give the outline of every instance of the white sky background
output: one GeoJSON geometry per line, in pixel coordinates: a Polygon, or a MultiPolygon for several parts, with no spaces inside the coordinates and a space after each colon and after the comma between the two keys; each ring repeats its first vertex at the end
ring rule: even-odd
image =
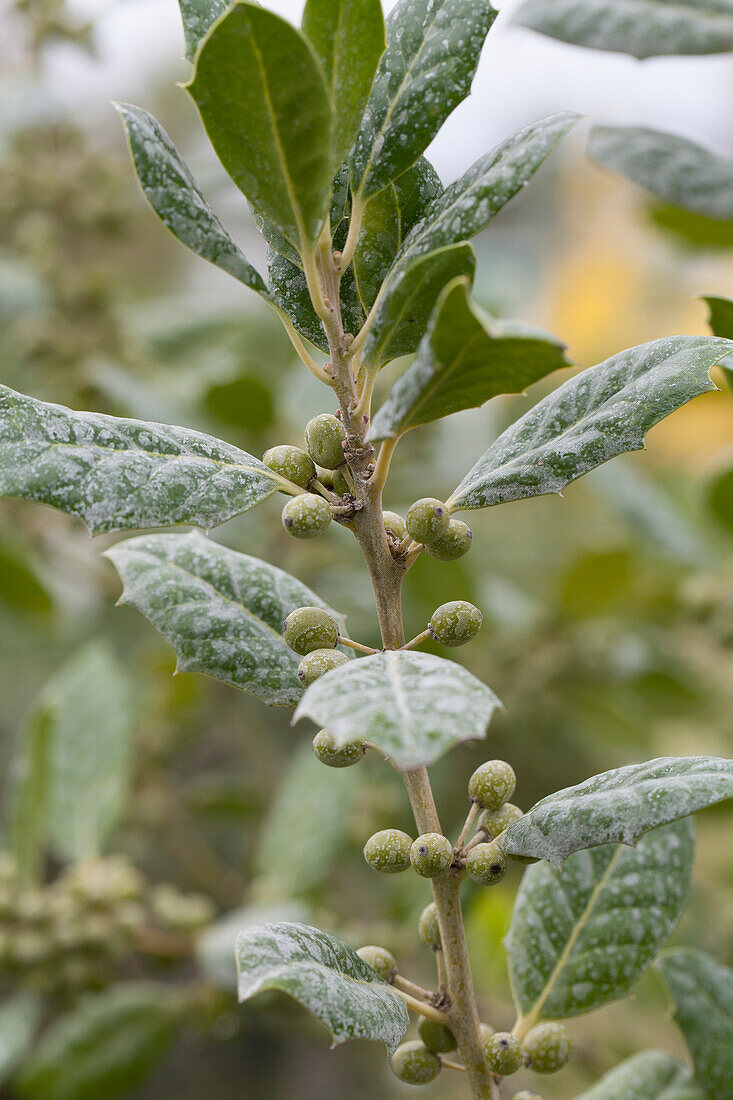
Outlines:
{"type": "MultiPolygon", "coordinates": [[[[598,122],[645,125],[675,131],[721,152],[733,153],[733,54],[690,58],[662,58],[640,62],[626,56],[565,45],[510,24],[510,14],[521,0],[506,0],[487,41],[471,96],[454,113],[428,153],[446,183],[456,176],[473,160],[512,131],[534,119],[562,109],[573,109],[598,122]]],[[[49,52],[45,85],[39,91],[63,105],[91,115],[109,111],[109,101],[116,98],[144,104],[146,86],[165,64],[184,80],[189,68],[181,59],[183,44],[177,0],[77,0],[76,9],[97,15],[98,59],[89,59],[79,50],[60,45],[49,52]]],[[[304,0],[264,0],[265,5],[297,22],[304,0]]],[[[394,6],[395,0],[383,0],[385,11],[394,6]]]]}

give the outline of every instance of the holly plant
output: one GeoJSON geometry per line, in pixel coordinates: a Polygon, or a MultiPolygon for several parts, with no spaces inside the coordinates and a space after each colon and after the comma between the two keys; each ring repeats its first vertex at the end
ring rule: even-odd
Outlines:
{"type": "MultiPolygon", "coordinates": [[[[488,759],[467,781],[465,823],[457,836],[445,836],[426,769],[454,746],[484,737],[500,702],[492,690],[454,661],[419,649],[428,638],[448,650],[470,642],[483,625],[480,609],[458,599],[438,606],[416,638],[405,639],[401,607],[402,580],[424,554],[449,565],[473,548],[467,512],[555,492],[617,455],[642,448],[647,431],[694,397],[715,389],[709,372],[733,350],[726,337],[673,336],[622,351],[558,384],[487,446],[445,501],[420,484],[404,517],[389,508],[389,472],[398,444],[407,433],[501,395],[518,394],[568,364],[562,343],[529,325],[489,315],[471,297],[477,259],[470,241],[521,191],[579,118],[573,113],[552,114],[509,136],[445,188],[423,152],[468,91],[496,13],[488,0],[400,0],[384,21],[380,0],[308,0],[300,30],[252,0],[180,0],[192,77],[186,85],[217,156],[245,198],[267,246],[267,275],[258,273],[223,226],[161,125],[143,108],[119,105],[138,179],[153,209],[181,242],[259,295],[281,320],[298,355],[321,389],[324,410],[304,425],[303,441],[285,441],[260,457],[187,428],[70,410],[1,388],[0,488],[4,494],[54,506],[83,520],[93,533],[183,526],[208,529],[283,494],[282,525],[295,539],[356,539],[372,586],[382,645],[379,651],[347,636],[344,616],[295,578],[261,560],[231,550],[200,533],[151,533],[118,542],[107,552],[123,580],[122,601],[144,614],[177,651],[180,669],[200,671],[316,724],[313,751],[325,767],[346,768],[374,752],[401,775],[415,818],[413,834],[389,826],[364,839],[364,860],[379,874],[416,874],[425,879],[426,906],[415,933],[435,957],[435,987],[426,990],[403,974],[387,944],[354,949],[322,930],[295,922],[265,923],[244,928],[235,944],[240,1000],[274,989],[285,991],[320,1018],[337,1043],[356,1038],[382,1041],[396,1077],[416,1085],[455,1071],[473,1098],[509,1097],[517,1070],[543,1075],[563,1069],[574,1047],[566,1021],[628,994],[642,973],[654,963],[667,984],[692,1059],[689,1066],[661,1052],[642,1052],[607,1075],[584,1100],[733,1098],[733,973],[697,951],[677,949],[658,955],[686,904],[694,849],[693,813],[733,795],[733,761],[704,756],[670,757],[622,766],[555,793],[524,811],[513,803],[516,778],[510,762],[488,759]],[[461,912],[461,888],[466,878],[488,890],[501,881],[511,860],[526,864],[506,946],[517,1019],[510,1031],[494,1030],[473,987],[461,912]],[[372,400],[383,368],[399,358],[404,370],[376,409],[372,400]],[[413,1014],[418,1036],[404,1042],[413,1014]]],[[[530,1],[528,11],[581,27],[595,20],[593,41],[615,49],[625,28],[658,52],[686,52],[673,38],[692,34],[698,53],[731,48],[732,13],[727,0],[671,4],[640,0],[634,29],[614,14],[622,5],[530,1]]]]}

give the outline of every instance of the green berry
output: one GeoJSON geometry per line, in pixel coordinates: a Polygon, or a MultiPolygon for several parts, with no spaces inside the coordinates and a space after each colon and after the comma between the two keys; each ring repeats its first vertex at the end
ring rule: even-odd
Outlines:
{"type": "Polygon", "coordinates": [[[483,619],[481,611],[476,607],[466,601],[452,601],[442,605],[435,610],[428,624],[428,628],[433,638],[441,644],[450,647],[456,647],[464,644],[474,638],[481,626],[483,619]]]}
{"type": "Polygon", "coordinates": [[[401,541],[407,536],[407,526],[404,518],[399,514],[392,511],[383,511],[383,521],[386,530],[394,535],[397,540],[401,541]]]}
{"type": "Polygon", "coordinates": [[[312,459],[300,448],[287,445],[281,445],[268,449],[263,456],[263,463],[271,470],[302,488],[307,489],[311,480],[316,474],[316,468],[312,459]]]}
{"type": "Polygon", "coordinates": [[[494,1032],[483,1044],[483,1052],[485,1060],[492,1071],[501,1076],[508,1076],[518,1071],[523,1066],[524,1056],[522,1047],[516,1037],[508,1032],[494,1032]]]}
{"type": "Polygon", "coordinates": [[[418,837],[411,846],[410,855],[412,866],[422,877],[431,878],[441,874],[450,866],[453,854],[453,849],[449,840],[444,836],[438,833],[426,833],[418,837]]]}
{"type": "Polygon", "coordinates": [[[476,769],[469,781],[468,789],[470,797],[484,809],[491,811],[497,810],[513,795],[516,784],[516,776],[512,767],[504,761],[494,760],[483,764],[476,769]]]}
{"type": "Polygon", "coordinates": [[[331,487],[335,493],[342,497],[351,493],[351,487],[344,471],[346,467],[342,467],[333,471],[331,479],[331,487]]]}
{"type": "Polygon", "coordinates": [[[549,1022],[538,1025],[530,1030],[524,1039],[524,1048],[529,1060],[530,1068],[539,1073],[552,1073],[561,1069],[570,1059],[573,1049],[573,1042],[571,1034],[563,1024],[555,1022],[549,1022]]]}
{"type": "Polygon", "coordinates": [[[421,498],[410,506],[406,515],[406,527],[412,538],[418,542],[426,544],[436,541],[447,531],[450,520],[450,515],[444,503],[434,498],[421,498]]]}
{"type": "Polygon", "coordinates": [[[442,1023],[422,1017],[418,1025],[418,1032],[422,1041],[429,1051],[436,1054],[448,1053],[456,1049],[456,1040],[451,1030],[442,1023]]]}
{"type": "Polygon", "coordinates": [[[507,802],[496,811],[483,810],[478,821],[478,828],[487,833],[490,838],[494,839],[502,833],[523,816],[523,810],[511,803],[507,802]]]}
{"type": "Polygon", "coordinates": [[[312,493],[303,493],[291,498],[285,505],[282,512],[282,523],[286,530],[295,537],[301,539],[309,539],[317,536],[327,528],[331,521],[331,510],[327,501],[322,497],[312,493]]]}
{"type": "Polygon", "coordinates": [[[531,1090],[523,1090],[513,1095],[512,1100],[541,1100],[541,1097],[535,1092],[531,1090]]]}
{"type": "Polygon", "coordinates": [[[347,662],[349,658],[343,653],[334,649],[317,649],[304,656],[298,665],[297,676],[303,686],[307,687],[326,673],[347,662]]]}
{"type": "Polygon", "coordinates": [[[437,1055],[433,1053],[420,1041],[410,1041],[400,1045],[394,1053],[390,1061],[391,1067],[395,1075],[403,1082],[416,1085],[429,1083],[439,1074],[441,1066],[440,1061],[437,1055]]]}
{"type": "Polygon", "coordinates": [[[337,746],[332,735],[326,730],[322,729],[315,736],[312,743],[313,752],[322,763],[330,767],[343,768],[351,766],[359,762],[364,756],[364,747],[362,741],[351,742],[341,746],[337,746]]]}
{"type": "Polygon", "coordinates": [[[469,850],[466,856],[466,870],[469,877],[478,884],[487,886],[496,884],[502,880],[506,872],[506,856],[498,844],[493,841],[488,843],[479,843],[469,850]]]}
{"type": "Polygon", "coordinates": [[[344,450],[342,445],[346,438],[346,432],[340,420],[332,414],[319,414],[307,423],[304,434],[306,447],[308,453],[315,463],[330,470],[334,470],[344,463],[344,450]]]}
{"type": "Polygon", "coordinates": [[[385,873],[397,873],[407,870],[410,866],[410,850],[412,843],[412,839],[408,834],[396,829],[386,829],[373,834],[369,839],[364,847],[364,856],[368,864],[375,870],[385,873]]]}
{"type": "Polygon", "coordinates": [[[387,982],[391,982],[397,972],[397,963],[393,954],[386,949],[375,945],[366,945],[357,950],[358,956],[369,966],[373,969],[387,982]]]}
{"type": "Polygon", "coordinates": [[[419,919],[418,926],[418,933],[423,943],[435,950],[441,949],[441,939],[436,907],[434,903],[430,903],[423,911],[419,919]]]}
{"type": "Polygon", "coordinates": [[[296,653],[303,656],[317,649],[334,649],[339,639],[339,625],[333,616],[326,610],[313,606],[306,606],[294,610],[288,614],[283,623],[283,634],[286,644],[296,653]]]}
{"type": "Polygon", "coordinates": [[[452,517],[444,534],[432,542],[425,544],[425,549],[429,556],[442,561],[451,561],[459,559],[466,554],[471,547],[473,538],[473,531],[462,521],[452,517]]]}

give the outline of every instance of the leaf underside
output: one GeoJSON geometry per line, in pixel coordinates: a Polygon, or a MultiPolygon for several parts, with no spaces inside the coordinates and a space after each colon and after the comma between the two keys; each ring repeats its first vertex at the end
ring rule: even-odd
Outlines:
{"type": "Polygon", "coordinates": [[[577,1100],[707,1100],[702,1090],[695,1083],[689,1068],[665,1052],[659,1051],[644,1051],[633,1056],[606,1074],[598,1083],[578,1097],[577,1100]]]}

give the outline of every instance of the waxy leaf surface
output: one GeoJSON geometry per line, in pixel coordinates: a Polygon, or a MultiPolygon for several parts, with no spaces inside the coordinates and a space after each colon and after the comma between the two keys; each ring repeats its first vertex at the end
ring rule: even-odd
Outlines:
{"type": "Polygon", "coordinates": [[[491,319],[471,304],[468,280],[458,279],[446,287],[437,304],[414,361],[394,385],[385,404],[376,413],[369,431],[369,439],[396,438],[411,429],[468,408],[479,406],[497,395],[522,392],[530,385],[556,369],[568,365],[561,346],[550,337],[529,326],[491,319]]]}
{"type": "Polygon", "coordinates": [[[73,411],[60,405],[43,402],[0,385],[0,494],[48,504],[81,518],[93,534],[129,529],[189,524],[208,529],[256,505],[287,484],[258,459],[222,441],[185,428],[116,417],[98,413],[73,411]]]}
{"type": "Polygon", "coordinates": [[[707,54],[733,50],[733,3],[729,0],[595,0],[528,0],[515,14],[515,21],[536,31],[568,43],[600,49],[626,53],[638,58],[666,55],[707,54]]]}
{"type": "Polygon", "coordinates": [[[497,13],[487,0],[400,0],[387,19],[387,46],[380,63],[351,160],[352,188],[366,198],[377,192],[410,168],[424,151],[454,108],[468,95],[485,37],[497,13]]]}
{"type": "Polygon", "coordinates": [[[522,1018],[534,1020],[566,1018],[588,1012],[626,995],[651,963],[675,927],[687,901],[694,854],[694,819],[688,818],[648,833],[635,848],[619,845],[606,845],[571,855],[560,871],[543,861],[526,869],[515,903],[507,944],[511,982],[515,1001],[522,1018]]]}
{"type": "Polygon", "coordinates": [[[645,763],[617,768],[597,775],[577,785],[552,794],[541,800],[503,834],[502,845],[508,854],[546,860],[558,868],[572,852],[612,842],[633,845],[645,832],[689,815],[733,796],[733,761],[715,757],[660,757],[645,763]]]}
{"type": "Polygon", "coordinates": [[[130,605],[147,617],[177,652],[179,671],[198,671],[255,695],[269,704],[295,705],[303,694],[296,675],[300,658],[287,647],[282,636],[282,620],[298,606],[328,606],[297,579],[268,563],[217,544],[196,531],[186,535],[147,535],[120,542],[106,552],[119,572],[124,587],[120,602],[130,605]]]}
{"type": "Polygon", "coordinates": [[[293,722],[307,716],[329,731],[338,745],[366,738],[385,753],[399,770],[409,770],[432,763],[454,745],[470,739],[483,738],[494,711],[502,705],[495,694],[464,668],[452,661],[428,654],[410,651],[388,651],[358,659],[326,674],[308,688],[295,714],[293,722]]]}
{"type": "Polygon", "coordinates": [[[193,61],[197,48],[211,26],[226,10],[228,6],[227,0],[178,0],[183,24],[187,60],[193,61]]]}
{"type": "Polygon", "coordinates": [[[686,336],[666,338],[628,349],[566,381],[514,423],[489,447],[450,497],[453,509],[479,508],[559,491],[572,481],[619,454],[643,448],[645,435],[655,424],[699,394],[716,388],[708,376],[713,366],[733,350],[732,342],[714,338],[686,336]]]}
{"type": "Polygon", "coordinates": [[[696,1078],[704,1088],[706,1096],[719,1100],[733,1100],[733,971],[701,951],[690,948],[676,948],[663,953],[657,963],[672,997],[674,1019],[681,1031],[694,1063],[696,1078]]]}
{"type": "Polygon", "coordinates": [[[116,104],[123,121],[131,153],[140,185],[151,206],[174,236],[192,251],[229,273],[245,285],[269,300],[270,295],[262,278],[232,239],[213,211],[166,132],[153,116],[143,109],[126,104],[116,104]]]}
{"type": "Polygon", "coordinates": [[[222,164],[245,196],[293,244],[314,242],[319,234],[329,207],[331,189],[333,108],[320,65],[309,42],[285,20],[248,0],[239,0],[210,29],[197,52],[193,80],[186,86],[197,104],[207,133],[222,164]]]}
{"type": "Polygon", "coordinates": [[[383,1041],[392,1053],[408,1028],[409,1018],[405,1005],[388,984],[347,945],[317,929],[303,924],[281,922],[245,928],[237,937],[235,953],[237,963],[239,1000],[243,1002],[262,990],[277,989],[284,991],[315,1014],[330,1030],[335,1044],[355,1038],[383,1041]]]}
{"type": "Polygon", "coordinates": [[[645,1051],[631,1057],[610,1071],[595,1085],[575,1100],[707,1100],[702,1090],[694,1081],[689,1068],[665,1052],[659,1051],[645,1051]]]}

